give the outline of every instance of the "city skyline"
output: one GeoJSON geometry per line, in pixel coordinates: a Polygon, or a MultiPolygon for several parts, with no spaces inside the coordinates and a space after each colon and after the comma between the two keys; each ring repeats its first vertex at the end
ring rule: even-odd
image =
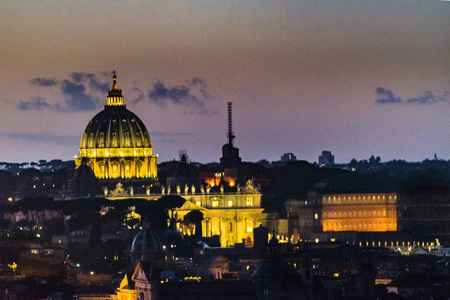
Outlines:
{"type": "Polygon", "coordinates": [[[352,158],[367,159],[372,155],[380,156],[383,161],[398,159],[418,161],[436,156],[450,159],[449,147],[450,77],[450,4],[442,1],[340,1],[329,3],[314,3],[299,1],[248,1],[244,3],[195,1],[112,3],[103,0],[96,3],[41,2],[9,2],[0,4],[2,71],[0,77],[3,108],[1,112],[2,161],[18,162],[57,158],[67,160],[77,156],[82,133],[88,122],[102,109],[112,82],[112,72],[117,70],[118,84],[123,92],[125,105],[142,119],[150,133],[154,151],[160,162],[178,158],[178,150],[186,150],[191,160],[205,163],[219,160],[222,145],[227,142],[227,100],[233,101],[233,130],[236,136],[235,143],[244,161],[279,160],[282,154],[292,151],[299,160],[316,161],[323,150],[332,151],[337,163],[348,163],[352,158]]]}

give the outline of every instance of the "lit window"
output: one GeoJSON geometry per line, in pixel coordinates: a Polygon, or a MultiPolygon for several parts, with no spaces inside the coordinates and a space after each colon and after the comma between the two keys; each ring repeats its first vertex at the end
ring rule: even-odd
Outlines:
{"type": "Polygon", "coordinates": [[[233,202],[234,201],[230,200],[228,202],[228,207],[232,207],[233,206],[233,202]]]}
{"type": "Polygon", "coordinates": [[[251,197],[246,197],[246,205],[248,206],[252,206],[253,200],[252,202],[253,198],[251,197]]]}
{"type": "Polygon", "coordinates": [[[218,207],[219,205],[219,201],[215,200],[216,201],[212,201],[212,206],[214,207],[218,207]]]}
{"type": "Polygon", "coordinates": [[[197,201],[194,203],[198,206],[201,206],[201,201],[197,201]]]}
{"type": "Polygon", "coordinates": [[[316,220],[317,218],[318,220],[318,214],[317,213],[314,215],[316,220]]]}
{"type": "Polygon", "coordinates": [[[247,221],[246,219],[246,232],[251,233],[253,230],[253,220],[248,219],[247,221]]]}

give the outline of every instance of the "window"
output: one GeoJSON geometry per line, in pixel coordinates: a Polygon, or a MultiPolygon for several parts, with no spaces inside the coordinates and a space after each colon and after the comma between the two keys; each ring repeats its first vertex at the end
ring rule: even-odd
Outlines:
{"type": "Polygon", "coordinates": [[[211,234],[214,235],[220,235],[220,223],[219,219],[216,218],[212,220],[211,225],[211,234]]]}
{"type": "Polygon", "coordinates": [[[197,201],[194,203],[198,206],[201,206],[201,201],[197,201]]]}
{"type": "Polygon", "coordinates": [[[316,212],[314,216],[316,220],[317,218],[318,220],[318,214],[316,212]]]}
{"type": "Polygon", "coordinates": [[[247,233],[251,233],[253,230],[253,220],[251,219],[247,219],[246,222],[246,231],[247,233]]]}
{"type": "Polygon", "coordinates": [[[212,207],[218,207],[219,205],[219,201],[215,200],[213,201],[212,202],[212,207]]]}
{"type": "Polygon", "coordinates": [[[248,206],[252,206],[253,202],[252,200],[254,199],[251,197],[246,197],[246,205],[248,206]]]}
{"type": "Polygon", "coordinates": [[[227,205],[228,203],[228,207],[232,207],[233,205],[233,201],[232,200],[228,200],[228,201],[227,205]]]}

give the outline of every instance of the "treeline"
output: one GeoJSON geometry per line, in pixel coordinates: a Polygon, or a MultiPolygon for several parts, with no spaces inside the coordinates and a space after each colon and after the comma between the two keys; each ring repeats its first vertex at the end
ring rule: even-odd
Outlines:
{"type": "Polygon", "coordinates": [[[65,218],[69,231],[73,231],[92,224],[98,219],[103,219],[103,223],[110,221],[116,221],[121,225],[126,225],[132,228],[146,224],[146,226],[155,230],[162,230],[173,225],[173,210],[180,207],[184,204],[185,199],[177,195],[166,195],[155,201],[151,201],[144,199],[134,199],[110,200],[103,198],[84,198],[62,201],[56,201],[51,197],[28,197],[15,202],[2,204],[0,206],[0,211],[4,214],[12,214],[21,213],[28,224],[33,228],[39,228],[45,226],[45,221],[52,219],[65,218]]]}

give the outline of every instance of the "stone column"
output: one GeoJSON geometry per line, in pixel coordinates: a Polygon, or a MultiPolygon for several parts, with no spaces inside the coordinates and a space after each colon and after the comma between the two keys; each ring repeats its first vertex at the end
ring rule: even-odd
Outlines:
{"type": "Polygon", "coordinates": [[[222,247],[226,247],[227,245],[228,236],[227,219],[225,218],[220,218],[220,242],[222,247]]]}
{"type": "Polygon", "coordinates": [[[203,220],[202,223],[204,223],[204,226],[202,226],[204,231],[204,232],[203,236],[207,237],[211,237],[211,227],[210,218],[207,218],[203,220]]]}

